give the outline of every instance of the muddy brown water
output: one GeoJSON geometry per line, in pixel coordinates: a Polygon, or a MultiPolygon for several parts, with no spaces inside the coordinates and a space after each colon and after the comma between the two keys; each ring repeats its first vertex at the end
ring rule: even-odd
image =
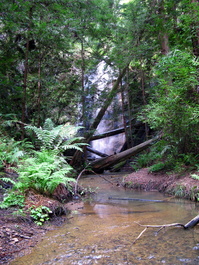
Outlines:
{"type": "MultiPolygon", "coordinates": [[[[92,176],[82,178],[81,184],[92,189],[98,187],[97,192],[84,202],[84,207],[71,213],[69,221],[55,230],[48,232],[40,243],[34,248],[30,254],[18,258],[9,264],[14,265],[39,265],[43,264],[54,265],[84,265],[88,264],[113,265],[122,265],[126,264],[131,265],[137,264],[141,265],[156,264],[168,264],[172,265],[179,264],[199,264],[199,230],[196,225],[195,229],[186,230],[179,228],[166,228],[158,232],[158,229],[150,228],[133,244],[133,242],[144,229],[135,223],[136,222],[143,224],[154,224],[159,225],[179,222],[185,224],[199,213],[197,204],[185,200],[175,199],[171,199],[170,202],[135,201],[121,200],[110,200],[109,197],[126,198],[136,198],[154,200],[165,200],[169,198],[158,192],[142,192],[126,190],[111,184],[103,178],[92,176]]],[[[118,177],[109,175],[105,178],[115,183],[118,177]]]]}

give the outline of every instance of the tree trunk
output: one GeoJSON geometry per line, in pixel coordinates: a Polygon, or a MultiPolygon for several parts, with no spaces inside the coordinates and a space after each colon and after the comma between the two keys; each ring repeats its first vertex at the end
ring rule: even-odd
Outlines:
{"type": "MultiPolygon", "coordinates": [[[[27,37],[26,49],[25,56],[25,65],[23,81],[23,91],[22,108],[22,123],[23,124],[25,123],[26,109],[26,102],[27,86],[28,70],[28,64],[29,48],[29,38],[27,37]]],[[[22,125],[22,126],[22,132],[21,139],[24,139],[24,133],[25,135],[24,126],[22,125]]]]}
{"type": "Polygon", "coordinates": [[[161,53],[164,55],[168,54],[169,50],[169,44],[168,31],[166,27],[165,29],[165,27],[167,20],[165,12],[165,5],[164,0],[162,0],[160,3],[159,10],[158,10],[161,22],[160,27],[161,25],[161,30],[159,34],[160,41],[161,45],[161,53]]]}
{"type": "Polygon", "coordinates": [[[149,140],[144,142],[144,143],[138,145],[120,153],[103,158],[100,159],[91,163],[90,166],[94,171],[99,171],[110,168],[110,166],[112,166],[129,158],[146,149],[156,140],[160,137],[156,137],[154,138],[149,140]]]}
{"type": "Polygon", "coordinates": [[[131,102],[132,101],[131,98],[131,92],[130,92],[131,90],[129,84],[129,68],[127,69],[126,80],[126,85],[127,97],[128,111],[129,127],[129,145],[132,146],[133,146],[133,142],[132,129],[132,119],[133,121],[132,117],[131,102]]]}
{"type": "Polygon", "coordinates": [[[37,127],[40,127],[41,125],[41,64],[42,58],[41,60],[41,55],[39,52],[39,56],[38,71],[38,98],[37,102],[38,108],[38,118],[37,127]]]}
{"type": "Polygon", "coordinates": [[[90,127],[90,132],[87,138],[88,140],[93,135],[93,131],[95,131],[96,130],[104,115],[106,111],[113,99],[116,94],[121,81],[125,74],[128,67],[128,66],[124,68],[119,75],[112,89],[108,95],[102,107],[98,113],[93,123],[90,127]]]}
{"type": "Polygon", "coordinates": [[[125,109],[125,97],[124,92],[125,88],[122,83],[122,79],[121,81],[121,91],[122,107],[123,123],[125,135],[125,139],[127,144],[127,149],[130,148],[128,133],[128,129],[126,116],[125,109]]]}
{"type": "MultiPolygon", "coordinates": [[[[32,10],[33,8],[31,7],[29,11],[29,20],[27,32],[26,41],[25,59],[25,65],[23,81],[23,91],[22,108],[22,124],[26,123],[25,122],[26,114],[26,110],[27,90],[27,86],[29,66],[29,46],[30,42],[29,37],[31,29],[32,10]]],[[[25,132],[24,127],[23,125],[22,128],[22,133],[21,138],[24,139],[25,132]]]]}
{"type": "Polygon", "coordinates": [[[193,4],[192,19],[193,22],[191,24],[191,31],[193,32],[192,39],[193,52],[196,57],[199,57],[199,30],[198,15],[197,11],[198,5],[198,1],[196,0],[192,0],[191,3],[193,4]]]}

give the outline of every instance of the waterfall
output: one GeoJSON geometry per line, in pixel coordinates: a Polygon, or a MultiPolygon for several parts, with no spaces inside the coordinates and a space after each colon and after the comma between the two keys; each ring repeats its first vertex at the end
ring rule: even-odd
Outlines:
{"type": "MultiPolygon", "coordinates": [[[[98,64],[98,65],[95,71],[88,75],[86,79],[85,86],[88,92],[86,98],[87,107],[86,114],[88,118],[88,122],[95,117],[100,109],[99,100],[99,94],[103,93],[106,95],[112,87],[113,84],[116,79],[114,70],[111,66],[107,66],[105,62],[103,61],[98,64]],[[94,98],[91,93],[95,88],[95,93],[92,94],[96,96],[94,98]]],[[[123,126],[122,107],[121,93],[118,93],[109,107],[106,112],[103,118],[97,128],[95,135],[99,134],[115,129],[119,128],[123,126]]],[[[92,148],[104,154],[111,155],[120,151],[125,141],[125,136],[123,132],[121,134],[97,140],[92,141],[90,144],[92,148]]],[[[96,155],[92,154],[92,157],[99,157],[96,155]]]]}

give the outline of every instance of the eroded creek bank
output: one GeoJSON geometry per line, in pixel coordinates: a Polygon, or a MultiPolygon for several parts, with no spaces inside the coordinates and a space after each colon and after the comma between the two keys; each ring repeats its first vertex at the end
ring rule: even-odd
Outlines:
{"type": "Polygon", "coordinates": [[[82,206],[74,202],[72,206],[74,207],[67,221],[60,227],[46,233],[43,237],[42,241],[33,248],[32,252],[9,263],[10,265],[25,264],[33,265],[40,264],[104,264],[108,265],[115,264],[119,265],[128,264],[173,264],[199,264],[199,233],[197,225],[193,230],[186,230],[179,228],[170,228],[159,231],[153,229],[148,231],[134,245],[133,242],[143,229],[134,222],[145,224],[163,224],[176,222],[185,223],[198,214],[198,207],[196,203],[186,200],[168,197],[156,191],[138,191],[125,189],[120,185],[122,176],[107,175],[103,177],[92,176],[84,177],[79,182],[90,190],[96,190],[96,192],[85,200],[82,206]],[[125,198],[135,198],[166,201],[161,203],[150,201],[109,200],[110,197],[125,198]]]}

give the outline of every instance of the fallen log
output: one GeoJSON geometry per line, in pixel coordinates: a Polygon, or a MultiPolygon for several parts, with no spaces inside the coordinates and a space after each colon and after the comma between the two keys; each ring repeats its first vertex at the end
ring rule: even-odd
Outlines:
{"type": "Polygon", "coordinates": [[[198,215],[195,217],[186,224],[184,226],[185,229],[192,228],[199,223],[199,215],[198,215]]]}
{"type": "Polygon", "coordinates": [[[90,166],[94,171],[97,170],[103,170],[109,168],[114,165],[125,160],[126,160],[131,157],[146,149],[160,137],[158,136],[154,138],[146,141],[138,145],[131,148],[120,153],[116,154],[103,158],[101,158],[95,161],[91,162],[90,166]]]}
{"type": "Polygon", "coordinates": [[[108,155],[98,151],[98,150],[92,148],[87,146],[86,148],[87,150],[88,151],[102,157],[108,157],[108,155]]]}
{"type": "Polygon", "coordinates": [[[144,202],[142,201],[147,202],[166,202],[163,200],[153,200],[147,199],[133,198],[128,198],[122,197],[124,198],[114,197],[110,197],[107,199],[114,200],[125,200],[136,201],[140,201],[144,202]]]}
{"type": "Polygon", "coordinates": [[[120,197],[111,197],[111,196],[107,199],[114,200],[124,200],[135,201],[150,202],[166,203],[181,204],[181,202],[171,201],[170,202],[170,198],[165,200],[156,200],[146,199],[136,198],[120,197]]]}
{"type": "MultiPolygon", "coordinates": [[[[105,132],[98,135],[95,135],[90,138],[91,141],[101,139],[112,136],[120,134],[125,132],[125,128],[123,127],[121,128],[116,129],[109,131],[105,132]]],[[[142,122],[138,122],[134,124],[133,123],[132,128],[138,128],[143,124],[142,122]]],[[[129,127],[128,125],[127,128],[129,127]]]]}
{"type": "Polygon", "coordinates": [[[101,139],[112,136],[117,135],[123,133],[124,133],[125,129],[123,128],[119,128],[114,130],[108,131],[106,132],[101,134],[92,136],[90,140],[92,141],[95,140],[101,139]]]}

